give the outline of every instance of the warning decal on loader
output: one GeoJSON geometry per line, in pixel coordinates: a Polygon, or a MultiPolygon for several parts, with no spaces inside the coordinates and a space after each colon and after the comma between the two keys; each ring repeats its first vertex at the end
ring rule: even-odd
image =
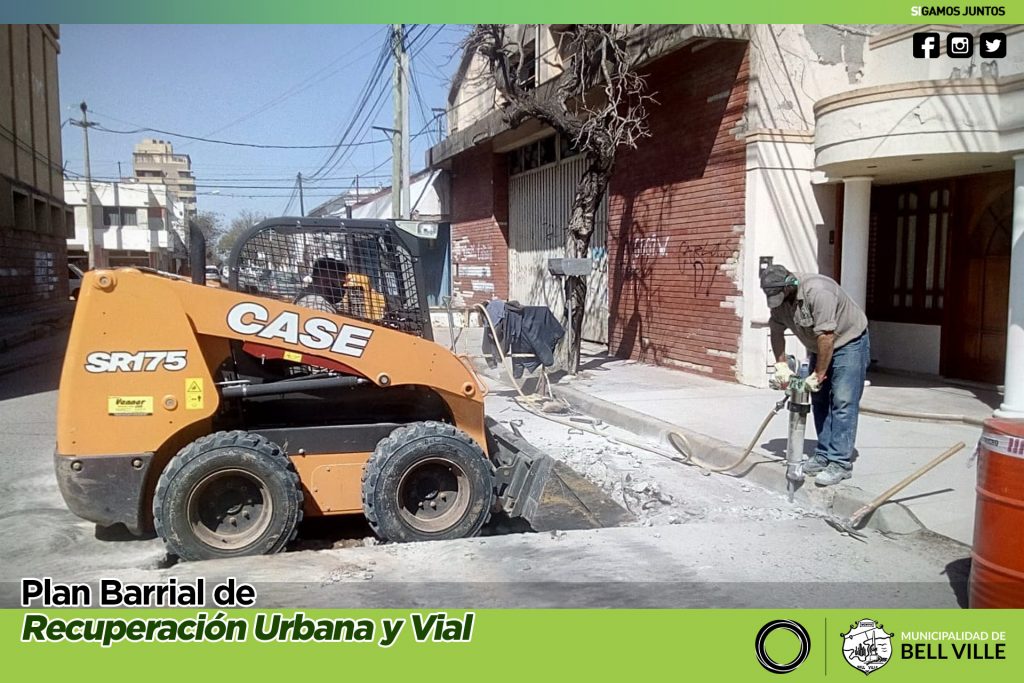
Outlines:
{"type": "Polygon", "coordinates": [[[189,378],[185,380],[185,395],[186,397],[185,406],[187,410],[201,410],[204,406],[204,391],[202,378],[189,378]]]}
{"type": "Polygon", "coordinates": [[[108,396],[108,414],[118,416],[147,416],[153,414],[153,396],[108,396]]]}

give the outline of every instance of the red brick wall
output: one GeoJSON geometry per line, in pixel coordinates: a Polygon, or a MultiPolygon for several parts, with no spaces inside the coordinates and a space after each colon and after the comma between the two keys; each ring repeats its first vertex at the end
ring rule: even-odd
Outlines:
{"type": "Polygon", "coordinates": [[[66,238],[62,235],[51,235],[25,230],[13,230],[0,225],[0,315],[27,310],[36,310],[68,300],[68,286],[66,238]]]}
{"type": "Polygon", "coordinates": [[[507,168],[504,155],[495,155],[487,144],[463,152],[453,159],[451,187],[453,294],[461,296],[465,305],[486,302],[494,296],[505,299],[508,291],[508,187],[507,168]]]}
{"type": "Polygon", "coordinates": [[[652,106],[649,122],[652,136],[619,155],[609,194],[609,235],[610,351],[617,356],[694,370],[722,379],[734,380],[742,322],[734,306],[741,293],[736,284],[736,261],[741,247],[745,197],[745,144],[737,135],[747,100],[748,63],[746,42],[717,42],[694,52],[685,48],[646,67],[648,85],[659,103],[652,106]]]}

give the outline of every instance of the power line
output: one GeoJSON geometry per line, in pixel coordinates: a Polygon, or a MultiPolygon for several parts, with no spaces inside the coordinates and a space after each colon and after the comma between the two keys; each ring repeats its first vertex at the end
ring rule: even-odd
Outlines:
{"type": "Polygon", "coordinates": [[[381,85],[383,76],[391,56],[390,44],[391,38],[390,32],[382,44],[370,76],[365,84],[353,113],[343,131],[336,146],[316,171],[308,176],[315,179],[337,167],[338,163],[334,160],[343,149],[351,149],[343,145],[362,116],[372,93],[381,85]]]}
{"type": "Polygon", "coordinates": [[[298,186],[296,181],[296,184],[281,215],[286,216],[289,214],[291,207],[298,193],[298,186]]]}
{"type": "Polygon", "coordinates": [[[327,172],[327,167],[333,160],[340,150],[340,146],[346,139],[355,124],[362,114],[371,94],[377,86],[386,67],[389,54],[387,48],[389,40],[385,40],[380,48],[374,65],[367,80],[364,84],[347,124],[343,124],[339,130],[340,138],[338,143],[339,147],[333,150],[321,164],[317,171],[310,175],[311,178],[316,178],[327,172]]]}
{"type": "MultiPolygon", "coordinates": [[[[262,180],[257,178],[221,179],[188,179],[187,185],[193,185],[198,189],[289,189],[291,184],[295,183],[295,177],[290,178],[273,178],[261,179],[265,182],[274,182],[278,185],[256,185],[248,184],[262,180]]],[[[93,176],[93,180],[97,182],[117,183],[131,185],[163,184],[173,188],[182,184],[162,182],[154,183],[148,183],[137,178],[128,178],[117,176],[93,176]]],[[[374,175],[358,175],[324,177],[317,182],[325,182],[329,180],[340,181],[351,181],[357,178],[364,179],[384,179],[390,177],[382,174],[374,175]]],[[[349,185],[330,185],[318,184],[310,188],[323,190],[338,189],[346,189],[349,185]]],[[[81,174],[70,169],[64,169],[65,174],[81,176],[81,174]]],[[[154,176],[154,180],[166,180],[154,176]]]]}
{"type": "MultiPolygon", "coordinates": [[[[446,24],[442,24],[437,27],[434,33],[430,37],[423,45],[412,53],[412,57],[416,57],[421,52],[442,32],[447,25],[446,24]]],[[[408,47],[411,48],[413,43],[411,41],[408,47]]]]}
{"type": "Polygon", "coordinates": [[[253,110],[206,134],[208,137],[265,112],[281,104],[291,98],[311,88],[364,58],[366,53],[360,54],[358,58],[336,68],[330,69],[354,52],[361,52],[362,48],[387,29],[382,28],[372,33],[365,39],[308,77],[262,105],[253,110]]]}
{"type": "Polygon", "coordinates": [[[406,50],[410,50],[415,42],[425,34],[429,29],[430,25],[424,25],[413,24],[409,25],[406,25],[405,34],[406,43],[405,46],[406,50]],[[418,27],[418,33],[414,33],[418,27]]]}
{"type": "Polygon", "coordinates": [[[429,133],[430,140],[433,141],[435,138],[432,127],[430,125],[436,117],[431,117],[429,113],[429,107],[426,105],[425,100],[420,88],[418,79],[414,77],[415,70],[411,62],[408,76],[412,85],[413,92],[422,121],[429,133]]]}
{"type": "MultiPolygon", "coordinates": [[[[370,126],[377,118],[387,101],[386,95],[389,89],[385,82],[380,88],[368,115],[363,116],[357,135],[361,135],[364,140],[367,136],[373,132],[370,126]]],[[[346,162],[351,158],[354,147],[348,147],[342,151],[341,155],[332,163],[324,169],[324,172],[329,173],[339,166],[346,162]]]]}
{"type": "Polygon", "coordinates": [[[220,140],[185,134],[149,127],[140,127],[133,130],[115,130],[97,124],[96,130],[108,133],[124,135],[135,135],[148,132],[172,137],[176,137],[213,144],[263,149],[290,149],[294,150],[323,149],[336,149],[340,146],[344,147],[373,145],[388,142],[387,140],[375,140],[356,143],[351,143],[347,145],[337,144],[313,145],[287,145],[256,143],[220,140]]]}

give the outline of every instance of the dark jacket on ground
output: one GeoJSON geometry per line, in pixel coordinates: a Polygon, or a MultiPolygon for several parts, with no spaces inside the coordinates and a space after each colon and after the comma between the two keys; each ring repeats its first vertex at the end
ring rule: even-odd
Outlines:
{"type": "MultiPolygon", "coordinates": [[[[524,369],[534,370],[542,364],[550,368],[554,363],[554,351],[558,343],[564,337],[564,330],[558,320],[546,306],[521,306],[516,302],[507,302],[504,317],[496,326],[503,352],[507,354],[533,354],[534,358],[512,358],[513,373],[516,378],[521,377],[524,369]]],[[[493,343],[488,329],[484,334],[483,349],[485,354],[493,353],[493,343]]]]}

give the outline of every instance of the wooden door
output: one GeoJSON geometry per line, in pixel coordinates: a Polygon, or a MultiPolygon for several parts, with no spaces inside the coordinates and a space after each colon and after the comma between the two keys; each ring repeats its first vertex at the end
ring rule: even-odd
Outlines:
{"type": "Polygon", "coordinates": [[[1008,183],[985,187],[968,181],[960,198],[965,199],[960,227],[954,237],[956,244],[949,281],[950,305],[945,319],[942,354],[943,374],[953,377],[997,384],[1003,382],[1006,350],[1013,201],[1012,185],[1008,183]]]}

